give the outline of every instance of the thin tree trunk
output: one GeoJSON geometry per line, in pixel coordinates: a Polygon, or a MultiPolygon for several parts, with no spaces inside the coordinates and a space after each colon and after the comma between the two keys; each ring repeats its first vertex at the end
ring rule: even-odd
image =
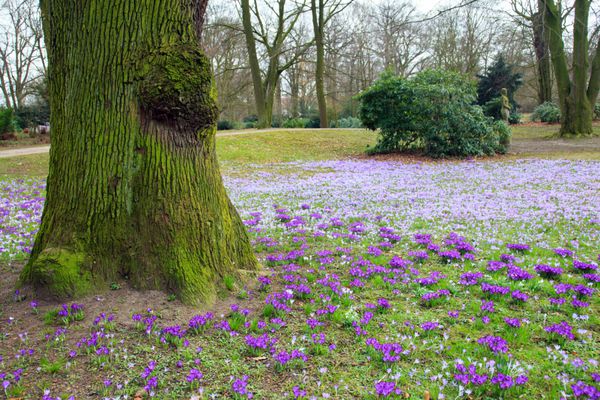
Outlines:
{"type": "Polygon", "coordinates": [[[313,24],[316,50],[316,61],[315,76],[316,92],[318,104],[321,128],[328,128],[327,104],[325,95],[324,78],[325,67],[324,62],[325,55],[324,44],[324,0],[311,0],[311,7],[313,24]]]}
{"type": "Polygon", "coordinates": [[[552,101],[552,82],[551,65],[549,44],[549,30],[544,27],[544,0],[538,0],[538,10],[531,20],[533,27],[534,45],[538,83],[538,104],[552,101]]]}
{"type": "Polygon", "coordinates": [[[112,282],[125,278],[137,289],[165,289],[189,303],[209,302],[215,298],[217,285],[226,275],[242,278],[241,270],[255,270],[257,265],[243,225],[223,186],[215,151],[216,96],[208,59],[202,54],[198,41],[199,24],[197,10],[203,0],[157,0],[150,2],[122,0],[41,0],[49,64],[49,87],[51,107],[52,140],[46,202],[41,225],[30,259],[21,275],[21,281],[63,298],[105,288],[112,282]]]}
{"type": "Polygon", "coordinates": [[[267,118],[266,114],[265,99],[265,90],[261,74],[261,70],[256,49],[256,42],[254,37],[249,0],[241,0],[242,17],[242,21],[248,55],[248,60],[253,84],[255,105],[258,118],[259,118],[259,125],[263,124],[267,118]]]}

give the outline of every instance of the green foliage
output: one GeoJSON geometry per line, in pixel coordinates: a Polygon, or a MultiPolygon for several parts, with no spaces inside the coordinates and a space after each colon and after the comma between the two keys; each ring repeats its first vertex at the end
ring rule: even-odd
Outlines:
{"type": "Polygon", "coordinates": [[[254,114],[252,114],[252,115],[245,116],[242,121],[244,130],[245,129],[255,129],[258,123],[258,116],[254,114]]]}
{"type": "Polygon", "coordinates": [[[296,128],[303,128],[308,124],[309,120],[305,118],[291,118],[283,122],[283,128],[289,129],[296,128]]]}
{"type": "Polygon", "coordinates": [[[272,117],[271,128],[281,128],[283,123],[283,119],[281,115],[275,115],[272,117]]]}
{"type": "Polygon", "coordinates": [[[308,122],[305,124],[304,128],[309,128],[311,129],[320,128],[320,117],[318,116],[311,116],[308,118],[308,122]]]}
{"type": "Polygon", "coordinates": [[[476,94],[474,83],[465,76],[451,72],[436,70],[426,70],[409,79],[399,77],[386,73],[369,88],[359,95],[361,120],[365,127],[372,130],[380,129],[380,135],[377,145],[371,151],[382,153],[396,151],[417,151],[433,157],[490,155],[506,152],[510,134],[507,127],[495,123],[483,113],[481,107],[474,105],[476,94]]]}
{"type": "Polygon", "coordinates": [[[345,118],[341,118],[337,120],[331,122],[331,124],[330,124],[332,128],[362,128],[363,126],[361,120],[358,118],[352,117],[349,117],[345,118]]]}
{"type": "Polygon", "coordinates": [[[258,116],[254,114],[250,115],[249,115],[243,118],[242,122],[245,123],[253,122],[254,123],[258,122],[258,116]]]}
{"type": "Polygon", "coordinates": [[[40,361],[40,365],[41,371],[45,373],[46,374],[56,374],[61,372],[65,368],[65,364],[66,364],[64,359],[58,359],[54,361],[50,361],[46,358],[42,358],[40,361]]]}
{"type": "Polygon", "coordinates": [[[549,123],[556,123],[560,122],[561,113],[560,112],[560,108],[555,104],[551,102],[545,102],[535,108],[531,116],[532,121],[539,121],[549,123]]]}
{"type": "Polygon", "coordinates": [[[231,276],[228,275],[224,277],[224,284],[227,289],[227,290],[232,291],[235,287],[235,278],[231,276]]]}
{"type": "Polygon", "coordinates": [[[236,128],[235,124],[233,121],[227,120],[219,120],[217,123],[217,130],[231,130],[236,128]]]}
{"type": "Polygon", "coordinates": [[[14,132],[14,114],[11,108],[0,107],[0,135],[7,133],[11,133],[14,132]]]}
{"type": "Polygon", "coordinates": [[[35,127],[39,125],[46,125],[50,120],[50,115],[49,96],[47,83],[47,79],[44,77],[33,82],[30,87],[32,94],[33,101],[27,105],[15,110],[15,117],[17,125],[21,129],[35,127]]]}
{"type": "Polygon", "coordinates": [[[523,85],[522,74],[513,72],[514,65],[506,63],[502,55],[500,55],[493,64],[488,67],[483,75],[478,75],[479,80],[477,87],[477,103],[484,107],[485,114],[497,120],[501,120],[501,104],[498,99],[501,97],[501,90],[506,87],[510,103],[512,107],[511,114],[515,113],[519,107],[514,98],[514,93],[523,85]]]}
{"type": "Polygon", "coordinates": [[[593,116],[594,120],[600,120],[600,103],[596,103],[594,109],[594,114],[593,116]]]}

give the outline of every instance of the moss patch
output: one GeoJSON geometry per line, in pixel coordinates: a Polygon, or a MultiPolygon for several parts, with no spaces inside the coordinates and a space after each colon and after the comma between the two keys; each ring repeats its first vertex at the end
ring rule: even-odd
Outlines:
{"type": "Polygon", "coordinates": [[[218,117],[218,109],[212,96],[213,88],[211,69],[208,58],[195,46],[181,44],[162,49],[148,56],[143,67],[142,80],[139,87],[139,98],[142,111],[153,121],[182,130],[186,132],[195,133],[207,130],[215,124],[218,117]]]}
{"type": "Polygon", "coordinates": [[[79,297],[90,292],[92,288],[92,275],[82,267],[85,259],[83,253],[73,252],[66,249],[58,248],[47,248],[39,255],[34,263],[26,267],[21,279],[31,283],[37,288],[41,288],[48,291],[51,295],[61,298],[79,297]]]}

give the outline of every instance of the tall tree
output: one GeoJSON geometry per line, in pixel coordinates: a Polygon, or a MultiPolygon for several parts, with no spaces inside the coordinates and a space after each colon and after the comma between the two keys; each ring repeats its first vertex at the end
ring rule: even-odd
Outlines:
{"type": "MultiPolygon", "coordinates": [[[[259,9],[258,1],[254,0],[252,5],[249,0],[240,0],[243,30],[245,34],[248,57],[248,63],[251,71],[259,128],[267,128],[271,127],[276,90],[281,74],[297,61],[297,57],[293,57],[285,63],[281,63],[282,54],[292,50],[285,46],[286,40],[294,28],[300,17],[305,10],[305,3],[295,3],[290,9],[287,5],[287,0],[278,0],[274,2],[266,1],[265,5],[270,11],[275,20],[272,30],[259,9]],[[264,47],[266,68],[262,68],[257,47],[257,42],[264,47]]],[[[303,44],[300,51],[296,53],[300,55],[311,46],[312,40],[303,44]]]]}
{"type": "Polygon", "coordinates": [[[333,17],[341,12],[351,4],[353,0],[343,1],[345,0],[311,0],[311,11],[313,26],[314,38],[316,49],[316,62],[315,73],[316,93],[319,111],[320,123],[320,128],[328,128],[327,104],[325,90],[325,30],[327,25],[333,17]]]}
{"type": "Polygon", "coordinates": [[[553,0],[545,0],[545,17],[544,21],[546,28],[549,32],[549,45],[558,91],[561,113],[560,136],[585,135],[592,134],[593,107],[600,91],[600,41],[598,41],[592,55],[593,59],[590,64],[590,41],[588,35],[588,28],[591,0],[575,0],[574,9],[572,73],[569,68],[568,58],[563,39],[563,20],[560,6],[553,0]]]}
{"type": "Polygon", "coordinates": [[[460,72],[474,77],[492,56],[493,45],[500,27],[498,13],[490,13],[489,8],[485,7],[486,2],[475,2],[446,12],[430,22],[433,26],[432,51],[431,63],[433,67],[460,72]]]}
{"type": "Polygon", "coordinates": [[[549,41],[549,32],[544,23],[544,0],[511,0],[513,10],[520,20],[532,33],[532,42],[535,55],[536,65],[538,104],[546,102],[552,101],[552,68],[550,56],[549,41]]]}
{"type": "Polygon", "coordinates": [[[208,302],[215,297],[217,283],[226,275],[242,277],[242,270],[254,270],[257,264],[243,225],[224,188],[215,153],[215,123],[217,112],[210,64],[198,46],[206,0],[159,0],[145,1],[115,0],[41,0],[49,67],[49,88],[51,107],[52,140],[46,202],[39,231],[30,258],[21,275],[21,281],[58,296],[75,296],[123,278],[139,289],[161,289],[175,293],[188,303],[208,302]]]}
{"type": "Polygon", "coordinates": [[[400,2],[389,0],[375,7],[371,17],[374,28],[374,51],[381,57],[384,69],[394,71],[396,75],[407,77],[420,67],[420,61],[424,60],[430,39],[423,30],[424,24],[412,23],[413,20],[419,17],[414,6],[409,2],[400,2]]]}
{"type": "Polygon", "coordinates": [[[45,61],[42,43],[43,37],[39,9],[35,0],[5,0],[0,7],[0,16],[6,21],[1,24],[0,33],[0,89],[3,95],[4,102],[7,107],[18,109],[24,106],[26,97],[31,93],[31,87],[34,82],[45,74],[45,61]]]}

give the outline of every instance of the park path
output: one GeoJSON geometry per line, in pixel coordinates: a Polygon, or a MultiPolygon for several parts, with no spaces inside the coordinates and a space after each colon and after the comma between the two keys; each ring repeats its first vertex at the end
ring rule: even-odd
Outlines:
{"type": "MultiPolygon", "coordinates": [[[[10,149],[6,150],[0,150],[0,158],[5,158],[29,155],[46,153],[50,150],[50,145],[46,145],[44,146],[40,146],[10,149]]],[[[261,133],[265,133],[286,131],[287,132],[307,132],[307,129],[301,128],[291,128],[289,129],[275,128],[265,129],[261,130],[255,129],[235,130],[229,131],[221,131],[217,133],[217,137],[222,137],[261,133]]],[[[350,130],[345,128],[330,128],[325,130],[331,131],[342,130],[350,130]]]]}

